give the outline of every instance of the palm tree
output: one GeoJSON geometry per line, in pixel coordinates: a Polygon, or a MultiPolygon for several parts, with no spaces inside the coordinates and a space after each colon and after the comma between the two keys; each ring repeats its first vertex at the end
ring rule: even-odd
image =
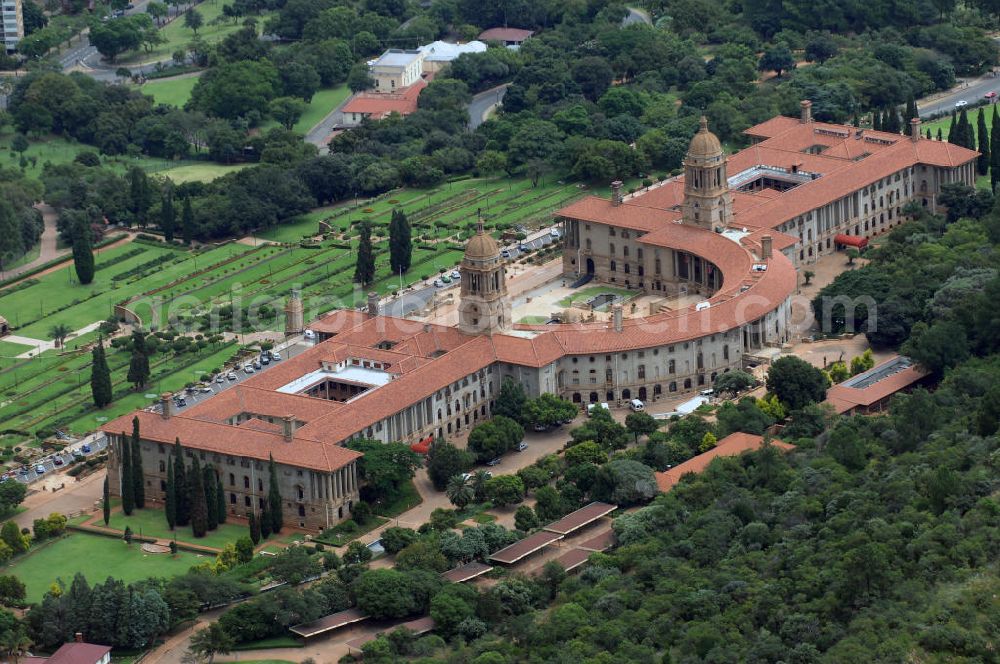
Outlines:
{"type": "Polygon", "coordinates": [[[804,270],[803,274],[805,281],[805,285],[810,285],[812,279],[815,275],[815,272],[810,270],[804,270]]]}
{"type": "Polygon", "coordinates": [[[450,502],[458,508],[462,509],[472,502],[475,497],[475,492],[468,476],[464,475],[455,475],[449,479],[445,492],[450,502]]]}
{"type": "Polygon", "coordinates": [[[72,330],[65,324],[57,324],[49,329],[49,336],[54,340],[56,348],[62,348],[66,338],[71,334],[72,330]]]}
{"type": "Polygon", "coordinates": [[[488,471],[478,470],[472,476],[471,483],[475,496],[475,500],[482,503],[485,499],[485,488],[486,482],[493,476],[488,471]]]}

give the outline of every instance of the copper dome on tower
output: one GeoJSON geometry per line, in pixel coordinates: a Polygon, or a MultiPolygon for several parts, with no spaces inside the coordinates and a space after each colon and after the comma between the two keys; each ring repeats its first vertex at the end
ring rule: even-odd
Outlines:
{"type": "Polygon", "coordinates": [[[481,216],[477,222],[477,232],[468,242],[465,249],[464,258],[469,259],[480,260],[497,258],[500,253],[499,245],[493,237],[485,232],[481,216]]]}
{"type": "Polygon", "coordinates": [[[708,129],[708,122],[706,116],[700,117],[700,129],[691,140],[687,154],[688,157],[716,157],[723,154],[722,146],[717,136],[708,129]]]}

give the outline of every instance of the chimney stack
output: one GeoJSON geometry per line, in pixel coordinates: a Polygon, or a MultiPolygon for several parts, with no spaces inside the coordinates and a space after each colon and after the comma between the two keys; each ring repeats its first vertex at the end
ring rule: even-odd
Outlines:
{"type": "Polygon", "coordinates": [[[295,429],[294,415],[285,415],[282,419],[283,436],[286,442],[290,442],[292,440],[295,429]]]}
{"type": "Polygon", "coordinates": [[[812,102],[809,100],[802,100],[800,103],[800,123],[806,124],[813,122],[811,112],[812,102]]]}
{"type": "Polygon", "coordinates": [[[612,205],[616,207],[620,205],[622,201],[622,194],[623,182],[620,180],[616,180],[611,183],[611,199],[612,205]]]}
{"type": "Polygon", "coordinates": [[[921,121],[919,117],[915,117],[910,120],[910,137],[912,142],[918,142],[921,137],[921,121]]]}
{"type": "Polygon", "coordinates": [[[615,303],[612,308],[613,314],[613,319],[614,331],[619,333],[623,331],[623,307],[621,303],[615,303]]]}
{"type": "Polygon", "coordinates": [[[74,636],[74,641],[77,643],[82,643],[83,641],[83,636],[82,632],[76,632],[74,636]]]}
{"type": "Polygon", "coordinates": [[[367,313],[373,317],[380,315],[380,299],[378,293],[374,292],[369,292],[367,298],[367,313]]]}
{"type": "Polygon", "coordinates": [[[763,260],[767,260],[771,258],[772,254],[772,235],[764,235],[761,240],[761,257],[763,260]]]}
{"type": "Polygon", "coordinates": [[[303,304],[301,298],[301,291],[294,289],[288,299],[284,308],[285,318],[285,334],[290,336],[302,333],[304,329],[304,313],[303,304]]]}
{"type": "Polygon", "coordinates": [[[164,419],[171,419],[173,405],[171,399],[172,395],[166,392],[161,394],[160,398],[161,408],[161,417],[164,419]]]}

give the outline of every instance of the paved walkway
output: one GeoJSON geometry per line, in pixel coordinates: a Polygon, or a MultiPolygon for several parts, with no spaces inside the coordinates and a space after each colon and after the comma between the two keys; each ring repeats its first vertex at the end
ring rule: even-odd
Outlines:
{"type": "Polygon", "coordinates": [[[13,519],[19,526],[30,528],[35,520],[48,517],[51,513],[72,514],[84,511],[91,511],[97,509],[97,503],[102,499],[104,472],[97,472],[78,481],[62,473],[58,476],[65,482],[66,488],[57,492],[47,490],[30,493],[21,504],[28,509],[16,515],[13,519]]]}
{"type": "Polygon", "coordinates": [[[10,278],[15,277],[61,256],[70,254],[71,249],[68,247],[60,250],[57,246],[58,235],[57,222],[58,214],[54,208],[45,203],[40,203],[35,207],[41,212],[44,226],[40,241],[40,252],[37,258],[25,264],[13,269],[5,271],[4,278],[10,278]]]}
{"type": "MultiPolygon", "coordinates": [[[[15,357],[19,359],[26,359],[46,351],[57,348],[55,342],[51,340],[43,340],[17,335],[7,335],[4,340],[13,343],[32,346],[32,350],[23,352],[15,357]]],[[[79,337],[99,328],[103,321],[96,321],[85,326],[67,336],[67,342],[70,338],[79,337]]]]}

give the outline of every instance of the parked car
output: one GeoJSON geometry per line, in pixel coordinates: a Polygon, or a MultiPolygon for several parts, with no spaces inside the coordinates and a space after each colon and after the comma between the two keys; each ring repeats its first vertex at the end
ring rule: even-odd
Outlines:
{"type": "Polygon", "coordinates": [[[450,284],[452,280],[450,276],[446,274],[443,274],[440,278],[441,281],[446,284],[450,284]]]}
{"type": "Polygon", "coordinates": [[[511,254],[509,250],[507,249],[503,249],[502,251],[501,249],[501,254],[502,258],[508,259],[511,258],[511,254]]]}
{"type": "Polygon", "coordinates": [[[985,98],[992,101],[993,100],[999,95],[996,91],[990,91],[984,95],[985,98]]]}
{"type": "Polygon", "coordinates": [[[30,471],[27,467],[21,467],[18,471],[20,475],[28,475],[30,471]]]}
{"type": "Polygon", "coordinates": [[[453,270],[451,273],[451,278],[455,280],[460,280],[461,278],[461,274],[459,270],[453,270]]]}
{"type": "Polygon", "coordinates": [[[200,393],[213,393],[213,389],[209,386],[208,385],[204,385],[199,388],[200,393]]]}
{"type": "Polygon", "coordinates": [[[527,244],[520,244],[519,247],[519,251],[523,253],[526,253],[531,251],[531,247],[527,244]]]}
{"type": "Polygon", "coordinates": [[[230,381],[235,381],[237,380],[237,376],[234,372],[230,371],[227,375],[227,379],[230,381]]]}
{"type": "Polygon", "coordinates": [[[54,457],[53,461],[55,466],[60,466],[64,465],[64,461],[62,457],[54,457]]]}
{"type": "Polygon", "coordinates": [[[305,339],[314,339],[316,336],[314,331],[308,329],[304,331],[303,335],[305,339]]]}
{"type": "Polygon", "coordinates": [[[219,384],[223,384],[225,381],[225,377],[220,372],[215,378],[215,383],[219,384]]]}
{"type": "Polygon", "coordinates": [[[271,351],[271,359],[274,361],[280,361],[282,358],[279,352],[277,351],[271,351]]]}
{"type": "Polygon", "coordinates": [[[244,372],[249,374],[254,373],[254,367],[250,364],[246,364],[244,367],[244,372]]]}
{"type": "Polygon", "coordinates": [[[175,405],[179,407],[183,407],[187,405],[186,399],[184,397],[180,397],[176,399],[175,400],[175,405]]]}
{"type": "Polygon", "coordinates": [[[254,370],[259,370],[263,367],[262,366],[259,360],[254,360],[253,365],[254,370]]]}
{"type": "Polygon", "coordinates": [[[262,355],[260,359],[260,363],[263,365],[268,365],[271,361],[269,356],[263,355],[262,355]]]}
{"type": "Polygon", "coordinates": [[[84,454],[87,454],[91,453],[92,449],[90,445],[88,444],[84,444],[80,449],[84,454]]]}
{"type": "Polygon", "coordinates": [[[539,423],[535,423],[537,424],[533,425],[533,430],[537,432],[543,432],[547,431],[547,426],[543,424],[539,423]]]}
{"type": "Polygon", "coordinates": [[[522,452],[528,449],[528,444],[523,441],[519,443],[517,448],[519,452],[522,452]]]}
{"type": "Polygon", "coordinates": [[[487,462],[486,466],[496,466],[500,465],[501,461],[501,457],[497,457],[487,462]]]}
{"type": "Polygon", "coordinates": [[[44,466],[40,464],[37,464],[35,468],[35,472],[40,475],[45,473],[46,472],[44,466]]]}
{"type": "Polygon", "coordinates": [[[444,282],[440,279],[436,279],[433,281],[433,285],[438,288],[440,288],[444,286],[444,282]]]}
{"type": "Polygon", "coordinates": [[[559,229],[555,228],[551,228],[549,233],[550,237],[557,239],[561,237],[561,235],[559,229]]]}
{"type": "Polygon", "coordinates": [[[632,399],[630,402],[630,407],[633,412],[641,412],[645,410],[645,404],[641,400],[637,399],[632,399]]]}

